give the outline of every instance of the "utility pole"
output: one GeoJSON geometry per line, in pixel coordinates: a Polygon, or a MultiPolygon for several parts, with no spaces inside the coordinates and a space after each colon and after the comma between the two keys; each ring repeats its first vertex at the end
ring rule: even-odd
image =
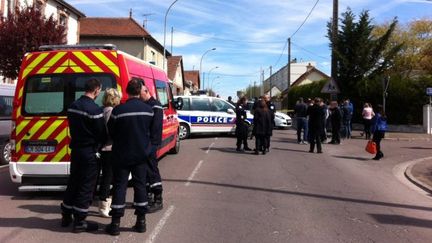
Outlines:
{"type": "Polygon", "coordinates": [[[270,89],[269,94],[270,92],[270,98],[272,98],[272,66],[270,66],[269,69],[269,76],[270,74],[269,79],[269,85],[270,89]]]}
{"type": "Polygon", "coordinates": [[[264,71],[261,66],[260,71],[260,77],[261,75],[260,79],[262,86],[260,90],[260,94],[261,92],[264,96],[265,93],[264,84],[264,71]]]}
{"type": "Polygon", "coordinates": [[[337,62],[336,58],[335,49],[337,43],[338,23],[338,0],[333,0],[333,8],[332,27],[332,42],[331,71],[331,78],[336,81],[337,84],[340,81],[338,80],[337,79],[337,62]]]}
{"type": "Polygon", "coordinates": [[[256,97],[256,81],[254,81],[253,92],[254,97],[256,97]]]}
{"type": "Polygon", "coordinates": [[[291,80],[291,70],[290,66],[291,62],[291,38],[288,38],[288,56],[287,73],[287,111],[289,108],[289,92],[291,80]]]}

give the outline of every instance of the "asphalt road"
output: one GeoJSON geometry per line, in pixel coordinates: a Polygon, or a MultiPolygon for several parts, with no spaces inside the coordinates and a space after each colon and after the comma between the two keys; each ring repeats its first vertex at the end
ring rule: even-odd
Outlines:
{"type": "MultiPolygon", "coordinates": [[[[235,139],[231,137],[197,137],[182,141],[179,155],[168,155],[159,162],[164,182],[164,210],[147,216],[147,233],[139,234],[129,230],[136,220],[130,208],[121,222],[123,231],[119,237],[111,237],[103,232],[74,234],[59,226],[61,193],[18,193],[15,185],[10,182],[7,168],[0,169],[0,242],[212,242],[432,242],[432,199],[411,185],[401,175],[407,161],[431,156],[432,145],[428,142],[418,141],[383,141],[385,159],[381,161],[370,160],[371,156],[364,151],[365,140],[355,139],[344,141],[342,145],[324,145],[324,154],[308,153],[308,146],[296,144],[294,132],[290,130],[276,131],[272,139],[272,150],[266,156],[235,152],[235,139]]],[[[92,212],[88,219],[103,224],[109,223],[109,219],[99,218],[96,213],[97,208],[92,206],[92,212]]],[[[132,202],[132,188],[128,189],[128,202],[132,202]]]]}

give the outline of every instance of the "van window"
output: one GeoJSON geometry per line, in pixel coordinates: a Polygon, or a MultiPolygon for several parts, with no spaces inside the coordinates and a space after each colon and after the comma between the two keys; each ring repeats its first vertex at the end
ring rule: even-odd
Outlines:
{"type": "Polygon", "coordinates": [[[169,95],[168,97],[166,82],[161,81],[157,80],[156,81],[156,88],[159,100],[160,104],[161,102],[162,107],[169,107],[169,95]]]}
{"type": "Polygon", "coordinates": [[[0,120],[9,120],[11,119],[12,111],[12,107],[13,97],[11,96],[0,96],[0,120]]]}
{"type": "Polygon", "coordinates": [[[65,76],[61,76],[35,76],[30,78],[27,82],[25,93],[26,94],[24,106],[25,113],[32,114],[60,113],[64,110],[64,99],[65,85],[66,81],[65,76]]]}
{"type": "Polygon", "coordinates": [[[227,112],[227,111],[230,107],[232,110],[232,107],[226,102],[222,100],[214,99],[212,103],[212,111],[223,112],[227,112]]]}
{"type": "Polygon", "coordinates": [[[193,98],[192,100],[192,104],[191,106],[192,110],[207,111],[211,111],[210,107],[210,103],[208,98],[193,98]]]}
{"type": "Polygon", "coordinates": [[[50,75],[37,75],[29,78],[26,83],[24,92],[23,113],[29,115],[66,115],[66,111],[70,104],[84,94],[84,85],[85,81],[92,78],[96,78],[100,80],[102,84],[102,90],[96,101],[97,105],[102,105],[102,97],[106,88],[116,87],[115,77],[111,74],[54,74],[50,75]]]}

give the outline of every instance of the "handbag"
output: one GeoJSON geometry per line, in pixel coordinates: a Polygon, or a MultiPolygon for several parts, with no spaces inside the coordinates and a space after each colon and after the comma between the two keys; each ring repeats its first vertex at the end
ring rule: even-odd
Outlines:
{"type": "Polygon", "coordinates": [[[371,140],[369,140],[367,144],[365,149],[368,153],[375,154],[377,153],[377,150],[376,143],[371,140]]]}

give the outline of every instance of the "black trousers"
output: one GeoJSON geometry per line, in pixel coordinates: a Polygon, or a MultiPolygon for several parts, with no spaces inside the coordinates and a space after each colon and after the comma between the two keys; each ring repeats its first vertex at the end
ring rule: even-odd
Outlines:
{"type": "Polygon", "coordinates": [[[242,143],[243,145],[244,148],[248,148],[247,137],[248,136],[244,137],[246,136],[237,136],[237,140],[236,144],[237,148],[241,148],[242,143]]]}
{"type": "Polygon", "coordinates": [[[341,126],[336,125],[332,125],[332,137],[331,141],[335,143],[340,143],[340,130],[341,126]]]}
{"type": "Polygon", "coordinates": [[[147,200],[146,181],[148,170],[148,162],[143,162],[130,165],[125,165],[118,161],[116,161],[113,165],[114,176],[113,181],[113,195],[111,207],[110,215],[114,217],[123,217],[126,205],[125,202],[126,195],[128,182],[128,178],[130,173],[132,174],[132,179],[134,191],[134,201],[133,205],[135,209],[135,215],[144,215],[147,211],[147,207],[148,203],[147,200]]]}
{"type": "Polygon", "coordinates": [[[314,152],[315,144],[316,144],[318,153],[319,152],[322,152],[321,138],[321,134],[317,132],[318,133],[312,133],[309,135],[310,143],[310,151],[314,152]]]}
{"type": "Polygon", "coordinates": [[[68,181],[67,188],[65,192],[63,202],[61,206],[63,213],[68,214],[72,213],[78,218],[85,219],[88,213],[89,207],[91,205],[98,174],[98,163],[96,155],[96,150],[92,147],[85,147],[83,148],[74,148],[71,152],[71,156],[70,175],[68,181]]]}
{"type": "Polygon", "coordinates": [[[364,129],[365,137],[366,139],[370,139],[371,135],[371,119],[363,119],[364,123],[364,129]]]}
{"type": "Polygon", "coordinates": [[[154,151],[152,151],[151,157],[149,163],[150,161],[148,168],[149,168],[148,173],[148,178],[147,180],[148,188],[147,192],[151,192],[155,194],[161,194],[163,190],[162,184],[162,180],[158,166],[158,162],[156,153],[158,149],[154,149],[154,151]]]}
{"type": "Polygon", "coordinates": [[[254,148],[258,151],[265,151],[266,147],[266,136],[264,135],[255,135],[255,142],[256,148],[254,148]]]}
{"type": "Polygon", "coordinates": [[[111,195],[112,195],[112,190],[111,192],[110,188],[112,184],[113,177],[112,160],[112,152],[110,151],[102,151],[101,155],[100,169],[102,172],[102,176],[100,181],[99,194],[99,199],[105,202],[107,198],[111,195]]]}
{"type": "Polygon", "coordinates": [[[375,131],[373,135],[373,139],[372,140],[376,143],[377,151],[376,157],[380,157],[380,158],[384,156],[382,151],[381,148],[381,141],[384,137],[385,136],[385,132],[381,131],[375,131]]]}

